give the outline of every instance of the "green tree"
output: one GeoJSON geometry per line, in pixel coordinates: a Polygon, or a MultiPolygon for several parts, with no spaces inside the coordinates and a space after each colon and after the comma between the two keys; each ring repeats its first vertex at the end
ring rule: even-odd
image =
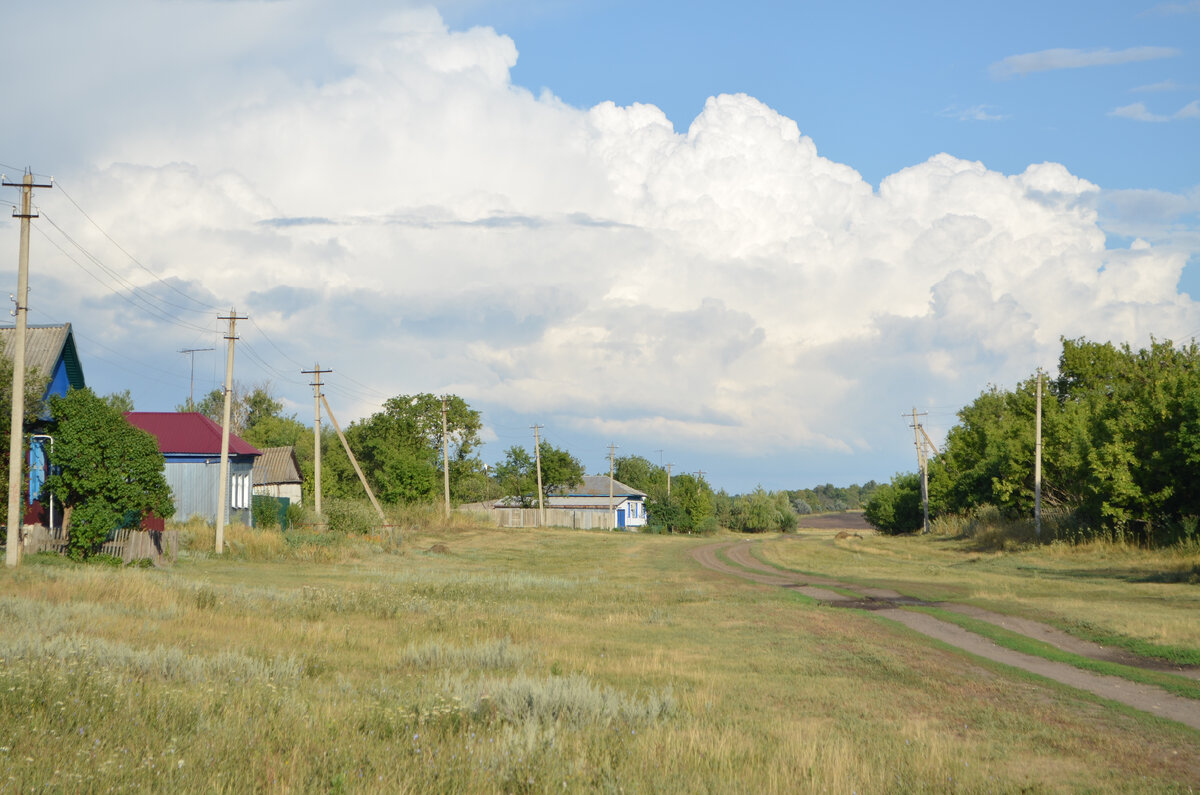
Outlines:
{"type": "MultiPolygon", "coordinates": [[[[231,399],[230,431],[243,439],[252,427],[268,418],[276,418],[281,416],[283,405],[274,395],[270,382],[265,382],[249,388],[236,380],[233,384],[231,399]]],[[[176,407],[176,411],[196,411],[203,414],[216,423],[222,425],[224,417],[224,391],[221,387],[212,390],[195,403],[189,402],[176,407]]]]}
{"type": "Polygon", "coordinates": [[[72,553],[84,557],[92,555],[113,530],[122,527],[136,527],[150,514],[170,519],[174,512],[171,493],[164,476],[164,461],[153,436],[130,425],[119,412],[87,388],[51,398],[51,412],[56,428],[52,459],[54,470],[45,487],[65,506],[64,521],[72,553]]]}
{"type": "Polygon", "coordinates": [[[913,473],[902,473],[893,477],[890,483],[879,486],[865,507],[864,516],[876,529],[885,534],[899,534],[915,532],[923,526],[923,511],[921,502],[920,479],[918,475],[913,473]]]}
{"type": "Polygon", "coordinates": [[[572,488],[582,484],[585,471],[583,464],[565,449],[555,447],[543,440],[540,445],[542,476],[543,487],[547,495],[568,493],[572,488]]]}
{"type": "Polygon", "coordinates": [[[669,532],[709,532],[715,530],[718,522],[718,509],[720,497],[714,494],[708,483],[700,476],[685,473],[672,477],[671,492],[668,497],[665,488],[649,492],[647,507],[650,525],[665,529],[669,532]]]}
{"type": "MultiPolygon", "coordinates": [[[[504,495],[524,507],[536,505],[537,493],[537,462],[533,454],[518,446],[512,446],[505,453],[505,458],[494,466],[496,479],[504,495]]],[[[566,450],[555,447],[544,440],[539,445],[541,457],[542,485],[546,495],[567,493],[573,487],[582,483],[585,470],[582,463],[566,450]]]]}
{"type": "Polygon", "coordinates": [[[120,413],[131,412],[135,410],[134,401],[130,390],[126,389],[121,392],[116,392],[105,395],[102,399],[111,407],[120,413]]]}
{"type": "MultiPolygon", "coordinates": [[[[381,501],[391,503],[439,500],[442,494],[442,398],[429,393],[414,395],[400,395],[387,400],[382,410],[346,428],[345,435],[369,482],[381,501]]],[[[459,396],[448,396],[447,417],[451,496],[471,490],[476,484],[476,474],[482,466],[474,452],[480,443],[479,434],[482,424],[479,414],[459,396]]],[[[323,486],[333,496],[361,496],[361,486],[339,440],[331,433],[322,437],[322,464],[323,486]]],[[[297,454],[311,456],[311,432],[308,441],[297,445],[297,454]]],[[[300,461],[307,472],[311,472],[311,461],[300,461]]]]}
{"type": "Polygon", "coordinates": [[[526,508],[537,503],[535,463],[532,455],[522,447],[514,445],[505,451],[505,457],[494,465],[493,469],[500,493],[511,502],[526,508]]]}

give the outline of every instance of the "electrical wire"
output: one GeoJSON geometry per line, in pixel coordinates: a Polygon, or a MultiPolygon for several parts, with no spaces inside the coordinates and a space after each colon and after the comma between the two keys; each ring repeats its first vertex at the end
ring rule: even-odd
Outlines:
{"type": "Polygon", "coordinates": [[[141,269],[162,284],[186,299],[205,308],[203,309],[188,308],[184,311],[203,312],[207,310],[219,310],[219,308],[195,298],[180,290],[160,277],[143,264],[123,247],[86,212],[73,198],[60,182],[56,182],[55,186],[62,194],[104,237],[141,269]]]}
{"type": "Polygon", "coordinates": [[[252,317],[248,317],[249,322],[278,353],[301,370],[304,369],[305,366],[293,359],[284,352],[257,323],[252,317]]]}
{"type": "Polygon", "coordinates": [[[193,324],[181,321],[143,299],[143,304],[136,303],[131,296],[113,288],[75,258],[50,237],[39,227],[35,227],[44,238],[70,261],[94,279],[107,290],[141,311],[149,312],[155,315],[157,319],[182,328],[207,332],[206,328],[193,324]]]}
{"type": "Polygon", "coordinates": [[[50,217],[43,212],[40,215],[87,258],[107,273],[112,279],[128,289],[132,294],[150,296],[140,298],[149,305],[156,301],[173,308],[188,312],[203,314],[208,314],[207,311],[184,306],[167,300],[155,295],[132,283],[107,266],[97,257],[75,240],[50,217]]]}

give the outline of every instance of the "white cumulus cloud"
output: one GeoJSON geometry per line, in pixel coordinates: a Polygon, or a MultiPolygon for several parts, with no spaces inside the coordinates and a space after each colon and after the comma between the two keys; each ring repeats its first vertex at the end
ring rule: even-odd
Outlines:
{"type": "MultiPolygon", "coordinates": [[[[62,176],[63,184],[106,231],[165,281],[222,312],[234,306],[256,320],[246,331],[245,381],[269,377],[301,408],[309,386],[296,371],[318,361],[362,386],[342,394],[342,420],[370,412],[388,395],[416,391],[457,391],[490,416],[527,416],[585,439],[625,437],[630,447],[684,446],[711,455],[867,456],[893,440],[897,413],[919,402],[964,403],[989,382],[1010,382],[1054,361],[1060,335],[1139,341],[1200,328],[1198,307],[1175,289],[1188,252],[1149,246],[1109,248],[1097,215],[1099,188],[1055,163],[1037,163],[1014,175],[942,153],[869,185],[851,166],[826,158],[795,121],[747,94],[714,95],[683,132],[653,105],[570,107],[550,93],[536,95],[510,82],[518,44],[488,28],[452,31],[434,10],[408,9],[336,30],[323,45],[335,68],[321,78],[265,65],[221,82],[221,104],[192,107],[185,127],[172,115],[144,114],[90,144],[87,163],[62,176]]],[[[54,295],[54,319],[72,320],[83,336],[89,378],[103,390],[130,387],[132,375],[112,376],[111,351],[130,351],[176,376],[158,391],[180,403],[177,349],[220,338],[214,311],[171,311],[188,326],[139,313],[46,245],[35,294],[54,295]]],[[[38,199],[110,267],[158,295],[170,293],[120,254],[51,190],[38,199]]],[[[504,428],[488,431],[507,446],[504,428]]]]}

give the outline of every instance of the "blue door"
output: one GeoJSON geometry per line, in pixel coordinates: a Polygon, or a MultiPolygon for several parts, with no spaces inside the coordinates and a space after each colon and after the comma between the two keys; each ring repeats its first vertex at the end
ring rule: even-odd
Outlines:
{"type": "Polygon", "coordinates": [[[626,525],[626,510],[623,508],[617,510],[617,528],[624,528],[626,525]]]}

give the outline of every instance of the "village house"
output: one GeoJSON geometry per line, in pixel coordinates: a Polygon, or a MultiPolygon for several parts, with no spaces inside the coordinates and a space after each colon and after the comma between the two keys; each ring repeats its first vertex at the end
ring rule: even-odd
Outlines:
{"type": "Polygon", "coordinates": [[[300,505],[302,501],[302,478],[293,446],[264,448],[261,455],[256,459],[253,468],[253,494],[288,499],[290,505],[300,505]]]}
{"type": "MultiPolygon", "coordinates": [[[[636,530],[647,525],[646,494],[606,475],[584,476],[581,483],[569,488],[565,493],[546,495],[546,525],[580,529],[623,529],[636,530]]],[[[499,526],[529,526],[540,521],[536,508],[513,508],[513,498],[507,497],[492,504],[491,511],[499,526]]]]}
{"type": "MultiPolygon", "coordinates": [[[[36,370],[48,379],[42,397],[45,402],[52,396],[65,396],[69,389],[83,389],[86,385],[70,323],[54,325],[29,325],[26,331],[25,360],[27,369],[36,370]]],[[[52,434],[48,433],[49,408],[47,404],[38,419],[26,428],[30,441],[28,458],[29,472],[28,488],[25,497],[26,506],[23,521],[25,525],[40,524],[50,527],[60,523],[61,515],[55,515],[53,500],[47,500],[45,505],[38,498],[49,472],[50,451],[53,444],[52,434]]],[[[11,362],[14,358],[16,337],[15,327],[0,327],[0,342],[5,357],[11,362]]]]}
{"type": "MultiPolygon", "coordinates": [[[[172,490],[177,520],[186,520],[195,516],[215,525],[218,509],[220,480],[221,426],[199,412],[126,412],[124,416],[130,423],[155,437],[165,460],[165,477],[172,490]]],[[[225,522],[252,525],[252,505],[254,461],[262,452],[233,434],[229,436],[229,479],[225,522]]]]}

